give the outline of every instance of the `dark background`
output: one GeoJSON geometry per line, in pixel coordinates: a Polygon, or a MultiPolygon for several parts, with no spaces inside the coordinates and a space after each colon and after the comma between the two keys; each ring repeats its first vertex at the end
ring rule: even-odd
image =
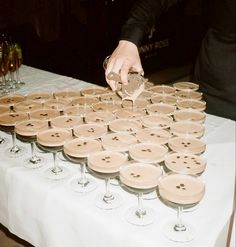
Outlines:
{"type": "MultiPolygon", "coordinates": [[[[4,2],[0,4],[0,32],[5,33],[11,36],[13,41],[17,42],[22,46],[23,54],[24,64],[87,81],[102,85],[106,85],[102,65],[103,59],[113,51],[117,44],[122,24],[126,19],[133,0],[20,0],[9,0],[4,2]]],[[[153,72],[172,66],[180,66],[194,62],[203,35],[205,31],[204,16],[202,10],[202,4],[201,0],[188,0],[170,8],[161,18],[155,26],[155,31],[152,36],[145,37],[142,44],[141,58],[146,75],[153,72]]]]}

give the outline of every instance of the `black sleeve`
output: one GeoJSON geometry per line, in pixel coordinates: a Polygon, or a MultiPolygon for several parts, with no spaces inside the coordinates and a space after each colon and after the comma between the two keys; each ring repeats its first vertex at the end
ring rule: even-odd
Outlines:
{"type": "Polygon", "coordinates": [[[166,12],[168,8],[175,4],[177,2],[182,1],[180,0],[137,0],[134,5],[133,5],[129,14],[129,18],[128,19],[123,26],[121,32],[120,40],[127,40],[132,42],[138,46],[139,46],[142,40],[144,35],[150,31],[151,27],[155,24],[156,20],[160,17],[162,13],[166,12]]]}

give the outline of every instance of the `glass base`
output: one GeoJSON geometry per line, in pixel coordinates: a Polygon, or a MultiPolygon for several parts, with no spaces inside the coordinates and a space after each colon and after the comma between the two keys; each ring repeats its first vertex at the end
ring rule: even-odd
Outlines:
{"type": "Polygon", "coordinates": [[[153,209],[148,207],[143,208],[146,210],[141,213],[139,211],[137,207],[131,207],[127,212],[125,216],[126,220],[130,223],[138,226],[142,226],[149,225],[153,223],[155,219],[155,213],[153,209]]]}
{"type": "Polygon", "coordinates": [[[70,174],[69,169],[63,166],[58,166],[56,170],[56,172],[53,166],[45,171],[45,175],[48,179],[57,180],[63,179],[67,177],[70,174]]]}
{"type": "Polygon", "coordinates": [[[106,210],[114,209],[120,207],[122,203],[122,197],[117,193],[113,193],[108,197],[106,197],[104,193],[101,193],[97,195],[95,199],[95,204],[98,208],[106,210]]]}
{"type": "Polygon", "coordinates": [[[46,163],[44,158],[37,156],[35,156],[32,160],[32,157],[28,158],[29,159],[24,160],[24,167],[31,169],[36,169],[42,167],[46,163]]]}
{"type": "Polygon", "coordinates": [[[97,185],[96,181],[92,178],[86,178],[86,181],[82,182],[81,179],[81,178],[76,177],[78,178],[73,178],[69,183],[70,188],[74,191],[80,193],[85,193],[90,192],[96,189],[97,185]]]}
{"type": "Polygon", "coordinates": [[[175,242],[182,242],[182,243],[191,241],[194,239],[196,232],[193,226],[189,224],[184,224],[185,226],[185,230],[183,231],[177,231],[174,227],[176,223],[176,221],[173,221],[166,223],[163,228],[163,232],[166,237],[171,240],[175,242]]]}
{"type": "Polygon", "coordinates": [[[16,145],[15,147],[11,147],[6,149],[5,153],[7,157],[12,158],[18,158],[22,156],[27,153],[27,152],[26,148],[22,146],[18,146],[16,145]]]}
{"type": "Polygon", "coordinates": [[[7,147],[5,146],[9,143],[9,139],[5,137],[0,137],[0,148],[7,147]]]}

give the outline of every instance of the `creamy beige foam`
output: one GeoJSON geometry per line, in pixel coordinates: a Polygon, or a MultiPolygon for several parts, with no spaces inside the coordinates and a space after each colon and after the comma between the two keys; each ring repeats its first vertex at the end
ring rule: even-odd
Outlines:
{"type": "Polygon", "coordinates": [[[15,132],[20,135],[28,137],[36,136],[37,134],[40,130],[44,130],[48,129],[48,125],[47,121],[43,120],[34,120],[28,119],[30,120],[23,121],[16,124],[15,128],[15,132]]]}
{"type": "Polygon", "coordinates": [[[159,166],[155,166],[150,164],[140,163],[132,163],[134,164],[125,165],[121,167],[120,172],[120,179],[122,183],[130,187],[138,189],[151,189],[157,187],[159,179],[162,174],[161,168],[159,166]]]}
{"type": "Polygon", "coordinates": [[[96,123],[92,123],[88,124],[85,124],[74,127],[74,135],[80,138],[91,139],[96,139],[101,137],[107,133],[107,127],[105,125],[96,123]]]}
{"type": "Polygon", "coordinates": [[[128,150],[131,145],[137,143],[137,139],[132,135],[128,133],[124,132],[120,132],[116,133],[111,133],[104,135],[101,139],[102,142],[101,142],[104,149],[112,151],[124,152],[128,150]]]}
{"type": "Polygon", "coordinates": [[[0,125],[5,126],[15,126],[15,125],[17,122],[27,120],[28,118],[27,114],[23,112],[6,112],[8,113],[4,113],[0,115],[0,125]]]}
{"type": "Polygon", "coordinates": [[[175,96],[179,99],[177,100],[186,99],[192,99],[201,100],[202,98],[202,93],[197,91],[177,91],[175,94],[175,96]]]}
{"type": "Polygon", "coordinates": [[[38,102],[33,101],[35,100],[27,99],[29,100],[25,100],[18,103],[14,105],[14,110],[19,111],[29,112],[37,109],[41,109],[42,108],[42,104],[38,102]]]}
{"type": "Polygon", "coordinates": [[[204,123],[206,116],[204,112],[201,112],[197,110],[191,109],[182,109],[184,110],[179,110],[175,111],[174,115],[174,119],[177,121],[191,121],[200,123],[204,123]]]}
{"type": "Polygon", "coordinates": [[[162,84],[163,85],[157,85],[150,88],[148,90],[158,94],[164,94],[173,95],[175,93],[176,89],[171,86],[166,85],[162,84]]]}
{"type": "Polygon", "coordinates": [[[85,117],[85,122],[88,123],[96,123],[107,124],[111,121],[115,119],[115,115],[113,113],[106,111],[98,111],[96,112],[91,112],[86,114],[85,117]]]}
{"type": "Polygon", "coordinates": [[[179,204],[191,204],[198,203],[203,197],[205,192],[205,188],[204,184],[200,180],[195,177],[189,175],[177,174],[170,174],[160,179],[159,186],[159,192],[162,198],[169,201],[179,204]]]}
{"type": "Polygon", "coordinates": [[[177,98],[175,96],[166,94],[155,94],[151,97],[151,101],[153,104],[158,103],[164,103],[170,105],[175,105],[177,101],[177,98]]]}
{"type": "MultiPolygon", "coordinates": [[[[152,98],[153,93],[152,92],[147,90],[143,90],[143,92],[139,95],[137,99],[143,99],[150,100],[151,96],[152,98]]],[[[145,84],[145,89],[146,87],[146,82],[145,84]]]]}
{"type": "Polygon", "coordinates": [[[116,117],[119,118],[127,118],[134,119],[138,120],[139,119],[143,116],[146,115],[146,111],[141,109],[127,108],[126,109],[122,108],[116,111],[115,112],[116,117]]]}
{"type": "Polygon", "coordinates": [[[70,99],[81,96],[81,95],[80,91],[76,90],[68,90],[70,89],[66,90],[58,91],[54,92],[54,97],[57,99],[70,99]]]}
{"type": "Polygon", "coordinates": [[[108,89],[103,87],[93,86],[95,87],[89,87],[81,89],[81,95],[86,96],[99,96],[108,92],[108,89]]]}
{"type": "Polygon", "coordinates": [[[191,82],[177,82],[173,84],[173,87],[178,90],[181,91],[197,91],[199,89],[199,85],[195,83],[191,82]]]}
{"type": "Polygon", "coordinates": [[[25,97],[21,95],[8,95],[4,96],[1,96],[0,99],[0,104],[6,105],[8,106],[12,106],[19,102],[24,101],[25,99],[25,97]]]}
{"type": "Polygon", "coordinates": [[[0,112],[1,114],[9,112],[10,110],[9,106],[4,105],[0,105],[0,112]]]}
{"type": "Polygon", "coordinates": [[[205,170],[206,166],[206,160],[200,156],[199,155],[195,155],[178,153],[173,153],[165,157],[165,164],[168,169],[174,172],[180,173],[184,174],[195,175],[202,173],[205,170]]]}
{"type": "Polygon", "coordinates": [[[178,109],[192,109],[200,111],[204,111],[206,107],[206,103],[207,102],[198,100],[190,99],[185,99],[187,100],[178,101],[177,104],[178,109]]]}
{"type": "Polygon", "coordinates": [[[95,140],[82,140],[78,138],[75,139],[70,141],[69,141],[64,144],[64,153],[68,155],[77,158],[82,158],[86,157],[90,154],[98,151],[101,150],[101,145],[99,141],[95,140]]]}
{"type": "Polygon", "coordinates": [[[50,99],[52,100],[47,100],[44,102],[44,106],[48,108],[54,109],[60,111],[62,111],[67,105],[68,107],[71,101],[68,99],[50,99]]]}
{"type": "Polygon", "coordinates": [[[115,112],[116,110],[121,108],[121,103],[117,102],[112,102],[106,101],[108,102],[99,102],[92,105],[92,107],[94,110],[95,111],[104,111],[115,112]]]}
{"type": "Polygon", "coordinates": [[[142,128],[142,124],[139,122],[133,119],[117,119],[112,121],[111,121],[109,125],[109,129],[114,132],[123,132],[134,133],[138,131],[138,130],[142,128]]]}
{"type": "Polygon", "coordinates": [[[50,99],[54,96],[51,93],[47,92],[31,92],[33,93],[29,93],[26,97],[26,99],[30,99],[41,103],[45,101],[46,100],[50,99]]]}
{"type": "Polygon", "coordinates": [[[169,131],[155,128],[146,128],[139,130],[136,134],[136,138],[141,142],[147,142],[160,144],[164,144],[168,143],[169,137],[170,139],[170,135],[169,131]]]}
{"type": "Polygon", "coordinates": [[[88,166],[93,170],[102,173],[114,173],[119,172],[120,167],[125,164],[125,163],[127,160],[127,155],[118,152],[110,151],[101,151],[99,152],[90,154],[88,157],[88,166]]]}
{"type": "Polygon", "coordinates": [[[58,110],[52,109],[40,109],[36,110],[35,110],[31,112],[30,113],[30,118],[33,119],[49,120],[56,117],[60,115],[60,112],[58,110]]]}
{"type": "Polygon", "coordinates": [[[75,106],[79,105],[80,106],[85,106],[83,105],[89,106],[93,106],[91,105],[99,102],[99,99],[96,97],[91,97],[79,96],[81,97],[77,97],[72,100],[71,104],[75,106]]]}
{"type": "Polygon", "coordinates": [[[136,108],[145,109],[150,102],[146,99],[142,98],[137,98],[135,101],[127,100],[124,99],[122,102],[122,107],[127,108],[136,108]]]}
{"type": "Polygon", "coordinates": [[[168,151],[168,148],[165,146],[160,144],[152,143],[139,143],[134,145],[129,148],[129,154],[131,158],[137,161],[142,162],[153,163],[162,162],[164,159],[168,151]]]}
{"type": "Polygon", "coordinates": [[[78,105],[74,106],[70,106],[66,107],[63,109],[63,113],[66,115],[72,115],[83,116],[90,112],[94,112],[93,111],[91,107],[86,107],[78,105]]]}
{"type": "Polygon", "coordinates": [[[204,129],[205,130],[203,125],[199,123],[196,123],[188,121],[178,121],[180,122],[176,122],[172,124],[171,123],[170,130],[171,134],[178,136],[183,136],[183,137],[187,135],[188,136],[198,138],[202,137],[204,133],[204,129]]]}
{"type": "Polygon", "coordinates": [[[155,114],[172,115],[173,115],[173,114],[175,110],[176,109],[174,105],[167,104],[163,103],[154,103],[156,104],[151,104],[147,106],[147,111],[150,115],[155,114]]]}
{"type": "Polygon", "coordinates": [[[172,150],[176,152],[180,152],[192,154],[200,154],[204,152],[206,147],[206,144],[202,141],[196,138],[190,137],[189,138],[185,137],[177,137],[169,139],[168,145],[172,150]]]}
{"type": "Polygon", "coordinates": [[[114,92],[111,92],[107,93],[100,95],[100,98],[101,102],[107,101],[114,102],[121,102],[121,98],[114,92]]]}
{"type": "Polygon", "coordinates": [[[165,129],[169,128],[171,124],[173,121],[172,117],[163,115],[147,115],[141,118],[141,123],[142,121],[143,126],[152,128],[165,129]]]}
{"type": "Polygon", "coordinates": [[[76,126],[83,124],[83,121],[81,117],[77,116],[59,116],[57,117],[52,119],[51,122],[51,126],[54,127],[64,128],[71,129],[76,126]]]}
{"type": "Polygon", "coordinates": [[[71,133],[71,132],[65,129],[57,128],[50,128],[52,129],[42,130],[37,133],[37,141],[40,145],[48,147],[56,147],[63,146],[66,141],[72,138],[71,133]]]}

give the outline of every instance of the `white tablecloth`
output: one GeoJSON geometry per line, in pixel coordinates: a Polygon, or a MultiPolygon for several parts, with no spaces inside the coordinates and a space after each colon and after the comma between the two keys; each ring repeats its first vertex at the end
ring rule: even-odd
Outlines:
{"type": "MultiPolygon", "coordinates": [[[[97,179],[98,188],[90,193],[82,195],[72,191],[67,184],[69,180],[78,175],[79,169],[76,165],[60,161],[70,168],[71,174],[68,178],[58,181],[52,181],[44,177],[43,172],[45,168],[31,170],[22,166],[23,160],[30,155],[30,145],[26,143],[20,143],[28,148],[28,154],[16,160],[11,159],[4,156],[4,148],[0,148],[0,223],[7,227],[11,232],[24,239],[37,247],[95,247],[99,246],[110,247],[165,247],[184,246],[181,244],[175,243],[165,238],[162,231],[164,223],[169,219],[175,219],[177,213],[157,199],[144,201],[145,205],[152,207],[156,213],[155,222],[148,226],[140,227],[129,224],[123,217],[128,208],[137,204],[136,197],[117,186],[112,186],[113,190],[119,192],[123,198],[122,206],[113,210],[102,210],[96,207],[94,203],[95,197],[98,193],[104,191],[104,181],[97,179]]],[[[207,160],[207,167],[201,178],[206,185],[206,193],[196,210],[184,214],[184,219],[190,221],[198,231],[194,240],[186,245],[192,247],[223,247],[223,243],[227,234],[227,225],[233,209],[235,174],[235,122],[228,119],[207,115],[205,124],[206,132],[204,138],[207,144],[206,152],[204,154],[207,160]]],[[[77,89],[92,85],[86,82],[29,67],[24,65],[21,70],[21,78],[27,83],[18,93],[25,94],[31,91],[41,90],[46,91],[54,91],[69,87],[77,89]]],[[[42,154],[47,160],[47,166],[52,165],[52,154],[42,154]]],[[[9,137],[5,132],[0,132],[0,135],[9,137]]]]}

